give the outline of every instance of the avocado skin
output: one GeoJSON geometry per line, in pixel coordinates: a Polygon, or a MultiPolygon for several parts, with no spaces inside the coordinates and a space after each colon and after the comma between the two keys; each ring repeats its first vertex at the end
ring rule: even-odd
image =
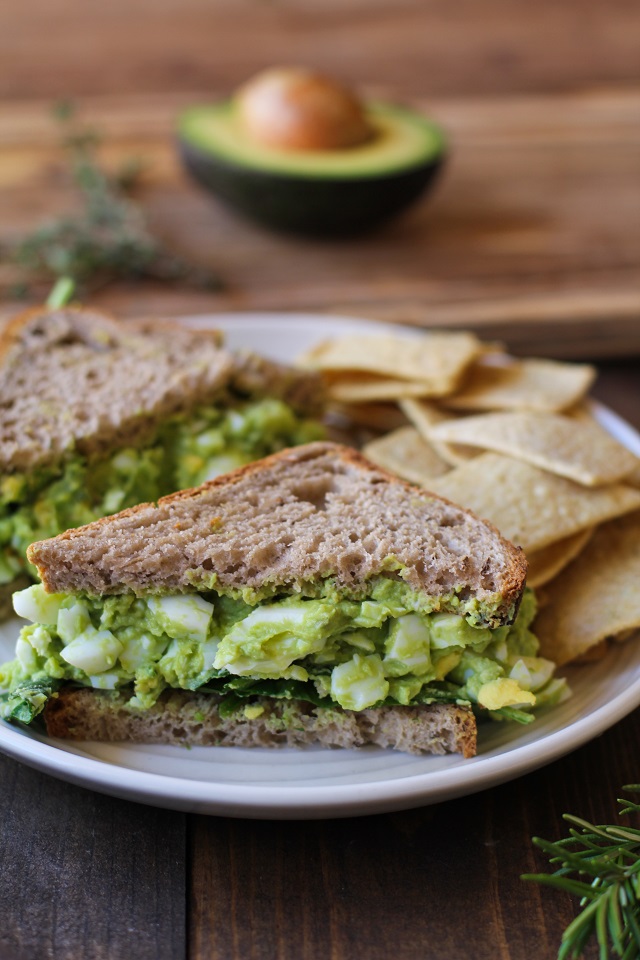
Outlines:
{"type": "Polygon", "coordinates": [[[178,142],[179,152],[185,168],[196,181],[228,205],[254,221],[280,231],[319,237],[343,236],[363,233],[375,228],[403,211],[433,185],[445,159],[443,152],[410,170],[357,178],[351,177],[314,178],[254,169],[230,162],[179,137],[178,142]]]}

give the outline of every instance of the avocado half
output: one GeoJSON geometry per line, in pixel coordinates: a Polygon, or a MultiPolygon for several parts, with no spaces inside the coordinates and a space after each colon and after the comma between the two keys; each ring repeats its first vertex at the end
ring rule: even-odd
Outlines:
{"type": "Polygon", "coordinates": [[[184,165],[193,178],[230,206],[250,218],[275,229],[313,235],[343,235],[363,232],[375,227],[404,210],[433,183],[445,157],[445,139],[438,126],[413,110],[389,104],[367,104],[367,116],[375,132],[371,140],[361,145],[340,150],[308,151],[274,149],[251,141],[240,124],[232,100],[211,105],[193,106],[180,115],[178,126],[178,143],[184,165]]]}

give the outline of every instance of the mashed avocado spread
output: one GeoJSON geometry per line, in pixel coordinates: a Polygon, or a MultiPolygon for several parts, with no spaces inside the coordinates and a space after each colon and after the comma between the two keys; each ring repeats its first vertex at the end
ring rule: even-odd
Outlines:
{"type": "Polygon", "coordinates": [[[321,439],[324,432],[318,423],[299,419],[289,406],[278,399],[269,398],[227,409],[212,406],[202,407],[188,415],[175,415],[166,421],[142,449],[128,448],[110,452],[108,456],[89,458],[73,452],[60,464],[26,473],[9,474],[0,478],[0,585],[11,583],[20,573],[27,572],[35,578],[35,570],[26,561],[26,549],[33,542],[47,538],[142,502],[153,501],[171,492],[200,484],[206,480],[283,448],[321,439]]]}
{"type": "Polygon", "coordinates": [[[491,630],[471,625],[464,617],[439,610],[438,602],[415,592],[405,583],[382,577],[372,581],[365,600],[344,599],[328,580],[321,596],[272,598],[255,606],[214,592],[137,597],[133,594],[96,598],[81,595],[47,594],[39,583],[14,595],[15,612],[32,623],[21,630],[14,661],[0,668],[0,688],[7,689],[0,712],[6,718],[29,723],[64,681],[101,690],[129,690],[131,709],[148,709],[166,687],[213,692],[223,697],[219,711],[226,716],[238,708],[254,710],[252,699],[263,696],[305,700],[320,706],[358,710],[386,704],[471,703],[497,717],[529,722],[532,706],[556,703],[568,693],[565,680],[553,678],[554,664],[538,656],[538,641],[529,628],[536,608],[534,592],[526,590],[515,624],[491,630]]]}

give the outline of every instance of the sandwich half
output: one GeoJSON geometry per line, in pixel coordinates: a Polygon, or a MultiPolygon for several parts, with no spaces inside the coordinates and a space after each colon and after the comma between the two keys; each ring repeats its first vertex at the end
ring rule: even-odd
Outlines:
{"type": "Polygon", "coordinates": [[[537,656],[537,641],[528,628],[534,613],[533,594],[524,590],[526,565],[523,553],[487,522],[435,495],[394,478],[348,447],[319,442],[280,452],[200,486],[118,514],[31,546],[28,553],[43,582],[14,595],[15,612],[33,622],[22,630],[14,661],[0,669],[4,718],[29,723],[42,712],[50,735],[82,739],[255,746],[316,743],[345,747],[373,743],[415,753],[476,752],[476,713],[528,722],[533,704],[552,703],[565,694],[564,681],[553,678],[554,664],[537,656]]]}
{"type": "Polygon", "coordinates": [[[321,430],[307,419],[318,412],[321,395],[318,379],[252,355],[231,354],[220,347],[220,335],[166,323],[119,322],[94,310],[66,308],[44,309],[27,312],[7,324],[0,334],[0,593],[8,597],[20,577],[34,578],[35,571],[26,561],[27,545],[140,502],[195,485],[211,477],[285,447],[319,438],[321,430]]]}

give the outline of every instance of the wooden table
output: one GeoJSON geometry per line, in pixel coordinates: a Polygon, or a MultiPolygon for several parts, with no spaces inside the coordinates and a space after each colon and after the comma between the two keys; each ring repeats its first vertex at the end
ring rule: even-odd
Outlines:
{"type": "MultiPolygon", "coordinates": [[[[629,0],[539,0],[531,4],[502,0],[272,0],[116,0],[101,4],[77,0],[1,0],[0,11],[0,245],[17,240],[31,226],[68,205],[49,107],[55,98],[71,97],[80,105],[82,117],[104,134],[107,164],[137,153],[151,162],[142,201],[153,228],[177,248],[217,269],[225,286],[216,296],[159,289],[121,287],[102,292],[99,301],[122,314],[173,314],[216,309],[310,309],[405,320],[418,324],[475,327],[520,352],[572,357],[640,355],[640,91],[638,69],[639,7],[629,0]],[[435,195],[389,227],[361,241],[327,244],[277,237],[241,222],[186,182],[178,169],[171,141],[177,111],[186,103],[228,93],[259,68],[293,62],[312,65],[377,94],[414,101],[443,124],[451,140],[451,159],[435,195]]],[[[0,314],[20,306],[6,301],[16,276],[8,264],[0,264],[0,314]]]]}
{"type": "MultiPolygon", "coordinates": [[[[207,99],[207,91],[77,98],[79,122],[99,130],[104,137],[103,162],[112,167],[133,156],[148,162],[147,174],[138,198],[154,231],[172,247],[218,272],[223,284],[217,294],[148,284],[110,286],[95,295],[95,302],[122,315],[171,315],[222,310],[311,310],[402,321],[424,326],[474,328],[487,338],[504,340],[515,353],[574,358],[640,356],[640,87],[618,91],[580,91],[565,94],[453,97],[417,101],[417,105],[440,121],[451,140],[450,160],[435,193],[380,231],[361,239],[325,242],[276,235],[245,222],[188,181],[178,165],[172,137],[177,114],[186,104],[207,99]]],[[[0,101],[0,245],[9,245],[46,217],[67,209],[76,199],[63,174],[58,130],[47,101],[0,101]]],[[[21,304],[8,298],[18,276],[14,266],[0,263],[0,316],[19,309],[21,304]]]]}
{"type": "MultiPolygon", "coordinates": [[[[565,834],[561,813],[571,812],[595,822],[611,822],[622,785],[640,780],[640,715],[639,711],[589,745],[540,771],[485,793],[409,812],[325,822],[261,822],[186,815],[117,800],[59,782],[0,756],[0,957],[4,960],[275,960],[517,960],[553,960],[561,933],[577,909],[572,899],[520,881],[520,874],[545,869],[545,860],[531,848],[531,835],[555,839],[565,834]]],[[[640,361],[604,364],[594,393],[640,428],[640,361]]]]}
{"type": "MultiPolygon", "coordinates": [[[[0,243],[11,243],[45,216],[65,209],[70,199],[61,172],[50,108],[52,97],[73,96],[82,115],[105,135],[103,158],[108,165],[135,153],[152,161],[141,199],[153,228],[181,250],[217,268],[226,286],[215,296],[153,286],[118,286],[101,292],[97,301],[123,315],[167,315],[219,309],[313,309],[445,325],[472,326],[524,353],[601,357],[640,355],[640,307],[638,9],[626,0],[515,4],[510,0],[460,0],[455,5],[422,0],[180,0],[112,0],[104,5],[78,0],[2,0],[0,16],[0,243]],[[435,196],[389,228],[358,243],[324,244],[276,237],[241,222],[186,183],[177,166],[169,135],[181,105],[230,89],[260,66],[294,60],[318,65],[349,80],[417,101],[444,124],[452,141],[451,163],[435,196]]],[[[601,823],[613,819],[622,784],[640,780],[638,712],[595,741],[543,770],[481,794],[410,812],[326,822],[257,822],[190,816],[119,801],[56,781],[0,756],[0,960],[520,960],[551,960],[577,905],[569,898],[519,881],[520,873],[544,869],[545,861],[532,848],[530,836],[560,837],[565,810],[601,823]]],[[[604,362],[595,394],[640,428],[640,361],[604,362]]],[[[16,278],[7,262],[0,264],[1,315],[21,307],[7,296],[16,278]]]]}

